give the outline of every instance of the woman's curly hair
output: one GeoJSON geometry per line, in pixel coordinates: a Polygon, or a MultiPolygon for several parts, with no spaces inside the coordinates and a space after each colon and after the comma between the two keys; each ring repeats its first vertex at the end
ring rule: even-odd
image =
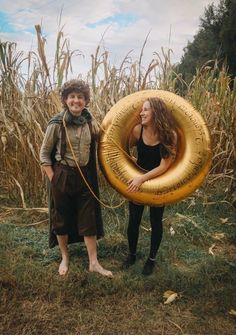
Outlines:
{"type": "Polygon", "coordinates": [[[163,100],[160,99],[156,97],[147,99],[149,102],[154,114],[154,120],[159,136],[161,144],[161,148],[162,156],[164,157],[168,157],[173,154],[174,150],[175,152],[176,140],[175,135],[177,132],[178,127],[176,122],[171,112],[167,107],[163,100]]]}
{"type": "Polygon", "coordinates": [[[65,101],[70,93],[75,92],[82,93],[85,99],[86,103],[86,105],[89,103],[90,99],[90,90],[89,85],[82,80],[74,79],[73,78],[72,80],[65,82],[63,86],[61,88],[60,93],[63,106],[66,107],[65,101]]]}

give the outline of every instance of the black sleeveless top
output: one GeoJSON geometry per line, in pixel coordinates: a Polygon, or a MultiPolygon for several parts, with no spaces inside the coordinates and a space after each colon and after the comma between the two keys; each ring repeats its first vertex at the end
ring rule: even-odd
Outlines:
{"type": "Polygon", "coordinates": [[[161,144],[161,143],[152,146],[150,145],[146,145],[143,140],[142,136],[143,132],[143,128],[142,126],[140,137],[137,143],[137,149],[138,157],[137,164],[142,168],[148,171],[149,171],[156,167],[160,165],[161,159],[162,159],[160,150],[161,144]]]}

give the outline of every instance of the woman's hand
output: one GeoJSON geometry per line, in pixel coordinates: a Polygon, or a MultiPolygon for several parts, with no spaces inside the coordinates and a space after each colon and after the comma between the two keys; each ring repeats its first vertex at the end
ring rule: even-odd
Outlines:
{"type": "Polygon", "coordinates": [[[132,179],[131,178],[128,182],[129,186],[128,187],[128,192],[138,192],[140,188],[140,187],[143,183],[144,181],[142,176],[138,177],[136,177],[132,179]]]}

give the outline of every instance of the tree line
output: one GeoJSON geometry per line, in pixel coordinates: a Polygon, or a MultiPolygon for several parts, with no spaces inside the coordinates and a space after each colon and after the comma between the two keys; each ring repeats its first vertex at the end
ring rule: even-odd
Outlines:
{"type": "Polygon", "coordinates": [[[206,7],[204,14],[200,19],[200,24],[199,29],[192,42],[188,42],[187,46],[184,49],[184,53],[179,64],[177,66],[178,72],[182,73],[184,81],[190,82],[197,71],[195,70],[200,68],[209,61],[217,61],[220,66],[224,64],[228,69],[228,74],[232,77],[236,77],[236,0],[221,0],[217,7],[213,3],[206,7]]]}

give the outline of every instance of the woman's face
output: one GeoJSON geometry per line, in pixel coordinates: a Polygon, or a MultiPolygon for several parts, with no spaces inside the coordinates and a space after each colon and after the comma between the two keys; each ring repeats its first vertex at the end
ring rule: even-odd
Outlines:
{"type": "Polygon", "coordinates": [[[78,92],[70,92],[65,100],[65,103],[67,106],[69,110],[73,115],[78,116],[80,115],[82,111],[85,107],[86,106],[86,102],[85,98],[83,94],[78,92]]]}
{"type": "Polygon", "coordinates": [[[154,121],[154,114],[150,105],[150,103],[149,101],[145,101],[143,104],[142,109],[140,113],[141,120],[141,124],[144,125],[152,124],[154,121]]]}

